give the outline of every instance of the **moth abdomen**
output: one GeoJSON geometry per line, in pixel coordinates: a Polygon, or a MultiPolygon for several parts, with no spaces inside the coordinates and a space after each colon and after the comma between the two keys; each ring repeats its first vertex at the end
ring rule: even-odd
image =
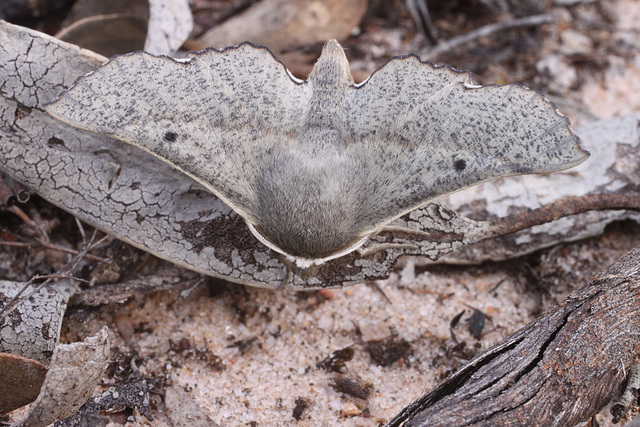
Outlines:
{"type": "Polygon", "coordinates": [[[318,155],[316,160],[298,152],[287,152],[273,157],[262,169],[256,180],[257,203],[256,228],[271,242],[285,253],[298,257],[315,259],[327,257],[350,245],[362,237],[357,228],[360,216],[361,203],[354,195],[359,167],[354,160],[337,155],[329,156],[318,155]]]}

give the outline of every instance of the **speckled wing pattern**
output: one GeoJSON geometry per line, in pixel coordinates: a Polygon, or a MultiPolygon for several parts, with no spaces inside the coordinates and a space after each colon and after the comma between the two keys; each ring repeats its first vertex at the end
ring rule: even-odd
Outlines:
{"type": "Polygon", "coordinates": [[[390,60],[362,84],[355,85],[343,49],[334,39],[325,46],[307,81],[296,81],[267,49],[245,44],[231,48],[199,52],[182,61],[140,53],[116,57],[91,74],[83,77],[46,108],[54,117],[79,128],[114,137],[144,149],[187,174],[221,198],[248,221],[251,230],[260,241],[305,268],[353,251],[390,221],[441,196],[484,181],[510,175],[558,171],[578,164],[587,158],[565,118],[541,94],[516,84],[500,86],[473,86],[468,73],[424,63],[413,55],[390,60]]]}
{"type": "Polygon", "coordinates": [[[256,205],[255,190],[250,176],[258,170],[264,155],[287,145],[286,135],[292,133],[305,113],[310,92],[303,82],[293,80],[282,63],[275,59],[269,50],[245,43],[238,46],[221,50],[210,49],[191,54],[184,60],[138,52],[114,57],[95,71],[78,79],[71,88],[46,107],[47,112],[62,121],[76,127],[122,140],[145,150],[190,176],[217,195],[244,217],[251,219],[256,205]]]}
{"type": "Polygon", "coordinates": [[[538,92],[517,84],[480,86],[473,85],[468,72],[457,71],[447,66],[435,66],[412,55],[391,60],[361,85],[348,89],[345,111],[352,140],[367,141],[368,185],[360,191],[377,195],[361,220],[360,227],[370,230],[439,197],[488,180],[511,175],[557,171],[573,167],[586,159],[589,154],[578,145],[578,138],[570,129],[568,119],[538,92]],[[378,186],[386,179],[399,181],[392,185],[378,186]]]}

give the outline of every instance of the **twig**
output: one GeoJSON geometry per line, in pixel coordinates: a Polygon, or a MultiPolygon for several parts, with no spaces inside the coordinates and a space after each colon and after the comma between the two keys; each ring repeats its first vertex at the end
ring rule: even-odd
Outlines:
{"type": "Polygon", "coordinates": [[[430,17],[426,0],[406,0],[405,3],[408,10],[415,22],[418,28],[426,38],[431,45],[436,45],[437,41],[435,36],[435,32],[432,21],[430,17]]]}
{"type": "Polygon", "coordinates": [[[598,0],[554,0],[553,3],[554,6],[567,7],[571,7],[575,6],[579,4],[587,4],[594,3],[598,0]]]}
{"type": "Polygon", "coordinates": [[[613,194],[597,194],[577,197],[570,197],[562,199],[537,209],[520,213],[503,218],[497,219],[489,222],[488,233],[490,238],[511,233],[553,221],[560,218],[590,211],[601,210],[619,210],[623,209],[640,211],[640,197],[628,196],[613,194]]]}
{"type": "Polygon", "coordinates": [[[10,206],[5,209],[13,213],[17,216],[30,227],[36,229],[38,228],[36,224],[29,217],[26,213],[16,206],[10,206]]]}
{"type": "Polygon", "coordinates": [[[373,282],[366,282],[369,284],[378,292],[380,293],[387,302],[389,304],[393,304],[391,300],[386,294],[384,291],[376,281],[371,281],[373,282]]]}
{"type": "Polygon", "coordinates": [[[49,243],[49,238],[46,232],[40,227],[23,211],[19,207],[15,206],[11,206],[6,209],[11,212],[17,216],[31,228],[37,232],[41,237],[43,243],[49,243]]]}
{"type": "MultiPolygon", "coordinates": [[[[52,244],[46,244],[38,242],[36,243],[18,242],[0,241],[0,246],[14,247],[35,248],[41,248],[59,251],[73,255],[77,255],[79,252],[76,250],[52,244]]],[[[108,263],[110,260],[91,254],[87,254],[85,258],[90,260],[99,262],[108,263]]]]}
{"type": "Polygon", "coordinates": [[[0,312],[0,321],[2,321],[6,316],[23,302],[38,292],[44,287],[51,283],[54,279],[67,278],[73,278],[82,281],[84,280],[73,277],[72,273],[76,268],[79,262],[88,255],[88,252],[108,239],[110,237],[107,235],[94,243],[97,232],[95,229],[89,242],[83,241],[84,248],[80,251],[62,268],[54,275],[43,276],[37,275],[27,282],[23,287],[7,304],[0,312]],[[20,297],[35,281],[47,277],[45,281],[34,288],[31,293],[23,297],[20,297]]]}
{"type": "MultiPolygon", "coordinates": [[[[0,246],[15,247],[37,248],[38,247],[62,252],[74,255],[78,255],[78,251],[73,249],[60,246],[49,243],[49,237],[30,217],[19,208],[15,206],[11,206],[6,209],[19,217],[30,227],[38,232],[43,239],[37,239],[37,243],[18,242],[0,241],[0,246]]],[[[83,244],[83,245],[87,243],[87,236],[81,221],[77,218],[75,218],[76,224],[79,230],[83,244]]],[[[109,262],[107,259],[86,253],[85,258],[94,261],[105,263],[109,262]]]]}
{"type": "Polygon", "coordinates": [[[74,217],[75,221],[80,233],[82,241],[85,242],[86,242],[87,237],[83,226],[80,220],[76,217],[74,217]]]}
{"type": "Polygon", "coordinates": [[[423,51],[419,56],[424,60],[432,60],[442,53],[450,51],[456,48],[469,43],[480,38],[488,36],[498,32],[520,27],[535,26],[552,23],[554,20],[553,16],[546,14],[541,14],[522,18],[509,21],[491,24],[480,28],[464,35],[458,36],[442,43],[433,48],[423,51]]]}

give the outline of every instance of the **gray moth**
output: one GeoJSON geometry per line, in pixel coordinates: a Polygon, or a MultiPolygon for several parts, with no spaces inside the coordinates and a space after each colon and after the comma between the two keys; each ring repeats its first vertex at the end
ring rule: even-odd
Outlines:
{"type": "Polygon", "coordinates": [[[553,172],[573,167],[589,157],[563,115],[539,93],[517,84],[481,86],[472,84],[469,73],[427,63],[412,55],[393,58],[363,82],[355,85],[343,48],[334,39],[326,44],[307,80],[296,79],[268,49],[248,43],[220,50],[210,49],[193,53],[182,60],[140,52],[114,57],[92,73],[79,78],[74,85],[45,107],[47,112],[65,124],[118,139],[142,149],[183,172],[219,197],[244,219],[255,238],[299,268],[310,268],[355,251],[393,220],[440,197],[495,178],[523,174],[553,172]]]}

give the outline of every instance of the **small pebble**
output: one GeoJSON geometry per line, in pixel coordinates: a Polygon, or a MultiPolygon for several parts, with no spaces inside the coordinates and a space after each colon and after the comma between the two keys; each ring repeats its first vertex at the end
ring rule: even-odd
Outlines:
{"type": "Polygon", "coordinates": [[[342,416],[346,417],[350,417],[360,415],[361,413],[360,409],[354,404],[352,403],[346,403],[341,411],[342,416]]]}

